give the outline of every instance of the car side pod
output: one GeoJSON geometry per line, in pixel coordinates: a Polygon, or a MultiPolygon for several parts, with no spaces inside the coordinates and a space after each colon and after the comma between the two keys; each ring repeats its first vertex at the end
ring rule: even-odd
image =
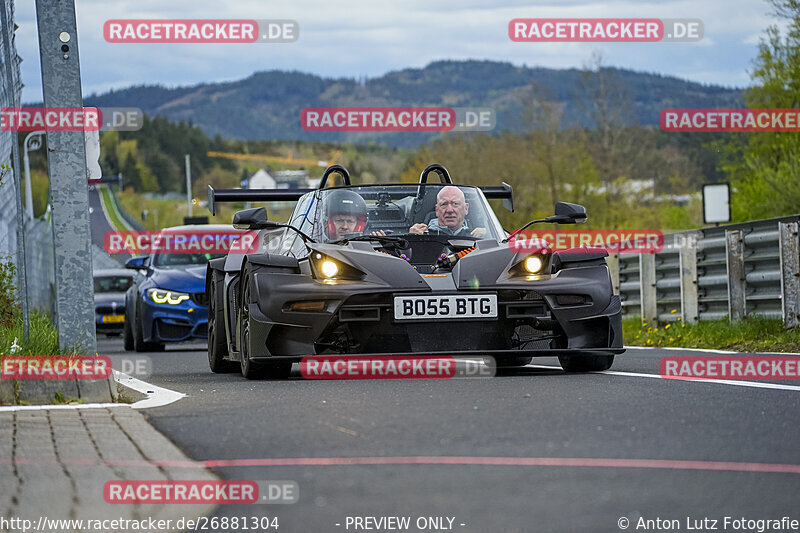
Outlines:
{"type": "Polygon", "coordinates": [[[600,313],[590,316],[567,319],[566,329],[570,330],[567,335],[568,339],[568,349],[596,349],[613,348],[622,350],[614,353],[621,353],[625,351],[623,347],[621,312],[621,303],[619,295],[612,295],[608,306],[600,313]]]}

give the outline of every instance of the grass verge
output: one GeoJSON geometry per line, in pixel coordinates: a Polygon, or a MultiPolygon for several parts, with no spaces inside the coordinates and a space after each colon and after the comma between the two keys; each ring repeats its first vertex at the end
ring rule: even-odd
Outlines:
{"type": "Polygon", "coordinates": [[[11,324],[0,325],[0,354],[10,354],[15,340],[20,349],[14,351],[19,355],[66,355],[77,354],[73,351],[63,352],[59,350],[57,329],[52,323],[48,315],[33,310],[29,315],[30,324],[29,339],[26,343],[24,339],[21,316],[16,316],[11,324]]]}
{"type": "MultiPolygon", "coordinates": [[[[4,358],[14,355],[18,356],[87,355],[82,351],[75,349],[61,350],[59,346],[58,331],[48,315],[34,310],[29,315],[29,339],[25,339],[23,331],[22,312],[16,292],[15,280],[16,266],[7,258],[0,260],[0,369],[4,369],[4,358]]],[[[46,397],[43,391],[35,387],[35,382],[40,381],[34,378],[34,389],[26,389],[23,380],[8,378],[0,371],[0,405],[30,405],[21,399],[21,389],[25,390],[27,398],[37,398],[36,403],[53,404],[72,404],[83,403],[83,399],[73,397],[57,390],[53,396],[46,397]]]]}
{"type": "Polygon", "coordinates": [[[623,337],[625,345],[655,347],[678,347],[716,349],[747,352],[785,352],[800,353],[800,328],[785,329],[782,320],[751,316],[733,324],[727,319],[700,322],[693,324],[684,324],[679,320],[670,324],[656,325],[645,323],[639,317],[623,318],[623,337]]]}
{"type": "Polygon", "coordinates": [[[114,200],[111,196],[111,193],[107,187],[99,185],[97,186],[100,196],[101,202],[112,226],[115,230],[124,231],[129,227],[119,217],[114,207],[114,200]]]}

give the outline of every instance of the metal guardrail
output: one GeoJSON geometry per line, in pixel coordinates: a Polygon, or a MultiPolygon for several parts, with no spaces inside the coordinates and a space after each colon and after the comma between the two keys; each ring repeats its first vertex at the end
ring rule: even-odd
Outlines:
{"type": "Polygon", "coordinates": [[[134,230],[139,231],[144,231],[145,229],[139,221],[138,221],[125,210],[122,205],[112,186],[107,186],[112,200],[115,204],[117,208],[117,211],[123,218],[134,230]]]}
{"type": "Polygon", "coordinates": [[[685,321],[712,320],[729,317],[734,320],[751,314],[782,319],[787,327],[800,326],[800,270],[798,226],[800,215],[784,217],[664,235],[664,247],[660,252],[636,254],[612,254],[609,261],[615,288],[621,296],[624,315],[638,315],[649,321],[672,322],[680,318],[685,321]]]}

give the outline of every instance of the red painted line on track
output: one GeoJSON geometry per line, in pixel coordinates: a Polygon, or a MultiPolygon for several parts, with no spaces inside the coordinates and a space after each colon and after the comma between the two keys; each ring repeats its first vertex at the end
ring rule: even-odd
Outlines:
{"type": "MultiPolygon", "coordinates": [[[[409,457],[334,457],[302,458],[264,458],[192,461],[158,461],[124,460],[108,461],[76,460],[62,461],[64,465],[147,466],[182,468],[217,468],[267,466],[343,466],[366,465],[475,465],[498,466],[549,466],[572,467],[617,468],[636,468],[775,473],[800,474],[800,465],[787,464],[678,460],[640,459],[584,458],[534,457],[462,457],[413,456],[409,457]]],[[[14,464],[33,464],[42,465],[41,460],[29,459],[17,459],[14,464]]],[[[11,459],[0,459],[0,464],[12,464],[11,459]]]]}

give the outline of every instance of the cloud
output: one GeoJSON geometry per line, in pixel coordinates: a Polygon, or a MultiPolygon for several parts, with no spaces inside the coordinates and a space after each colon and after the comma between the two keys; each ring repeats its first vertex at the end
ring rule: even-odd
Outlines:
{"type": "MultiPolygon", "coordinates": [[[[116,3],[98,0],[76,0],[83,86],[86,94],[133,84],[185,85],[244,78],[259,70],[296,70],[334,77],[378,76],[389,71],[422,66],[439,59],[486,59],[553,68],[580,68],[594,50],[601,50],[609,65],[729,86],[740,86],[748,82],[747,71],[757,53],[758,38],[773,20],[769,15],[769,5],[762,0],[739,0],[734,10],[727,0],[692,1],[688,0],[639,0],[602,2],[579,0],[556,1],[502,0],[490,5],[482,0],[401,0],[380,3],[373,0],[267,2],[246,0],[234,3],[209,0],[122,0],[116,3]],[[135,19],[214,18],[292,19],[300,24],[300,40],[289,44],[114,44],[103,41],[102,26],[107,19],[135,19]],[[508,20],[523,17],[550,18],[702,18],[706,37],[703,43],[514,43],[507,37],[508,20]]],[[[24,102],[41,99],[39,55],[33,2],[16,2],[17,45],[23,60],[24,102]]]]}

